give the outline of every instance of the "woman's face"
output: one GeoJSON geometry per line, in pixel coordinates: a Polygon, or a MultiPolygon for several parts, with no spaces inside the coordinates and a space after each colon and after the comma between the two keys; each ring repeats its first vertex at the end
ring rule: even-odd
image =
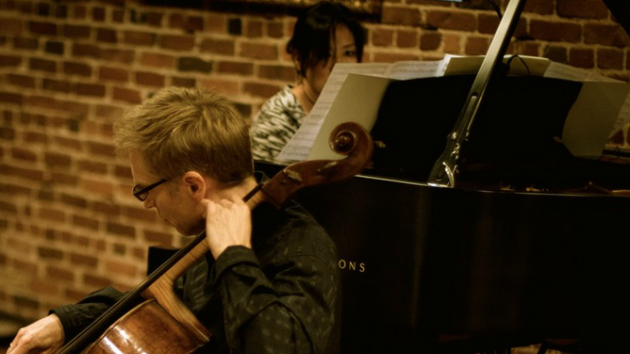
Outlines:
{"type": "Polygon", "coordinates": [[[331,72],[335,63],[357,63],[356,46],[352,33],[345,24],[338,24],[334,33],[334,38],[331,34],[330,43],[331,52],[328,60],[321,61],[310,67],[307,67],[305,71],[305,79],[314,92],[319,95],[331,72]]]}

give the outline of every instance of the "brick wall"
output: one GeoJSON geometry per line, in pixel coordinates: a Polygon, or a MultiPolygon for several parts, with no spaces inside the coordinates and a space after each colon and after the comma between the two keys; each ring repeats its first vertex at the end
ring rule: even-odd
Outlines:
{"type": "MultiPolygon", "coordinates": [[[[111,139],[113,122],[123,111],[162,87],[174,85],[211,88],[231,98],[248,121],[264,100],[295,79],[293,68],[283,50],[295,19],[285,13],[238,13],[145,6],[135,1],[0,1],[0,312],[28,319],[44,316],[48,308],[77,300],[89,292],[110,284],[126,290],[144,278],[147,245],[182,245],[179,237],[150,210],[145,210],[129,193],[132,182],[126,159],[115,156],[111,139]]],[[[495,13],[481,0],[459,5],[421,0],[385,0],[380,17],[365,20],[369,32],[365,61],[438,60],[445,54],[484,54],[498,23],[495,13]]],[[[629,39],[600,0],[529,0],[509,52],[543,56],[625,81],[630,81],[629,39]]],[[[627,126],[612,142],[628,148],[627,126]]]]}

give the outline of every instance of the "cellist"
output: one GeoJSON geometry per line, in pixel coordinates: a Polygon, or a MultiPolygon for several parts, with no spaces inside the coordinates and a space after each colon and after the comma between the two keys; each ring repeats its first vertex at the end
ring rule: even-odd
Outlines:
{"type": "MultiPolygon", "coordinates": [[[[211,353],[331,353],[339,350],[332,331],[336,324],[335,307],[338,300],[339,279],[335,246],[326,233],[303,208],[293,202],[279,210],[270,205],[263,204],[251,211],[241,199],[258,184],[253,169],[248,128],[233,106],[223,97],[201,89],[166,88],[130,111],[116,123],[115,142],[118,151],[128,156],[135,185],[132,194],[148,208],[155,208],[160,216],[184,235],[194,235],[206,230],[210,252],[187,270],[176,288],[178,296],[212,334],[211,340],[198,352],[211,353]]],[[[49,315],[20,330],[10,346],[7,354],[54,353],[123,295],[111,287],[91,294],[77,304],[63,306],[52,310],[49,315]]]]}

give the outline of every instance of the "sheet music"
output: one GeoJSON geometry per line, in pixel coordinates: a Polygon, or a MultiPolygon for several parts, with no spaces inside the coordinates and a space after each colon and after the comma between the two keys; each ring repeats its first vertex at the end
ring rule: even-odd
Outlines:
{"type": "Polygon", "coordinates": [[[404,79],[435,76],[440,63],[436,61],[430,61],[424,62],[416,61],[414,62],[380,63],[340,63],[335,65],[320,95],[313,108],[296,133],[283,149],[276,159],[280,162],[289,162],[302,161],[307,159],[323,122],[348,75],[352,73],[378,77],[404,79]]]}
{"type": "MultiPolygon", "coordinates": [[[[546,72],[544,77],[563,79],[584,82],[597,82],[620,83],[624,83],[623,81],[617,80],[601,75],[600,75],[588,70],[577,68],[564,64],[552,62],[546,72]]],[[[612,130],[608,133],[608,138],[612,137],[630,121],[630,92],[624,102],[617,118],[613,125],[612,130]]]]}
{"type": "MultiPolygon", "coordinates": [[[[277,157],[277,161],[288,163],[305,160],[311,158],[315,142],[321,143],[326,132],[321,132],[322,126],[350,73],[392,80],[401,80],[441,76],[454,74],[475,73],[483,60],[483,56],[475,57],[465,57],[446,55],[441,61],[405,61],[393,63],[360,63],[356,64],[340,63],[335,66],[316,103],[309,115],[305,118],[300,128],[277,157]]],[[[528,74],[546,77],[584,82],[613,83],[623,83],[621,81],[613,79],[582,69],[563,64],[552,62],[545,58],[521,56],[526,63],[529,70],[528,74]]],[[[361,88],[354,94],[344,94],[345,98],[344,104],[355,107],[355,111],[340,118],[341,114],[335,113],[335,119],[342,119],[353,120],[352,115],[356,116],[355,112],[360,111],[361,101],[369,96],[373,101],[379,93],[369,93],[364,90],[369,88],[361,88]]],[[[618,107],[618,115],[609,134],[611,136],[630,122],[630,91],[618,107]]],[[[354,79],[352,90],[357,90],[357,82],[363,80],[363,84],[370,84],[382,89],[382,81],[372,81],[365,79],[354,79]]],[[[511,70],[516,70],[523,74],[524,65],[515,65],[512,61],[511,70]]],[[[373,113],[364,112],[360,120],[371,121],[373,113]]],[[[601,123],[597,129],[604,129],[601,123]]],[[[374,102],[370,102],[367,106],[371,107],[374,102]]],[[[351,89],[346,86],[346,91],[351,89]]],[[[605,90],[598,87],[597,90],[605,90]]],[[[324,148],[318,147],[320,151],[324,148]]]]}

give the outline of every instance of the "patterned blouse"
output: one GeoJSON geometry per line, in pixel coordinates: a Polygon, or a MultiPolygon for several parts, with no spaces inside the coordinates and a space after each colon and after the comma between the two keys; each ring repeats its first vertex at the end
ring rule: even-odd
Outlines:
{"type": "Polygon", "coordinates": [[[298,101],[296,96],[291,92],[292,86],[287,84],[287,86],[265,102],[254,119],[250,132],[252,139],[252,151],[254,159],[266,161],[274,161],[284,147],[293,136],[301,125],[306,115],[306,113],[298,101]]]}

